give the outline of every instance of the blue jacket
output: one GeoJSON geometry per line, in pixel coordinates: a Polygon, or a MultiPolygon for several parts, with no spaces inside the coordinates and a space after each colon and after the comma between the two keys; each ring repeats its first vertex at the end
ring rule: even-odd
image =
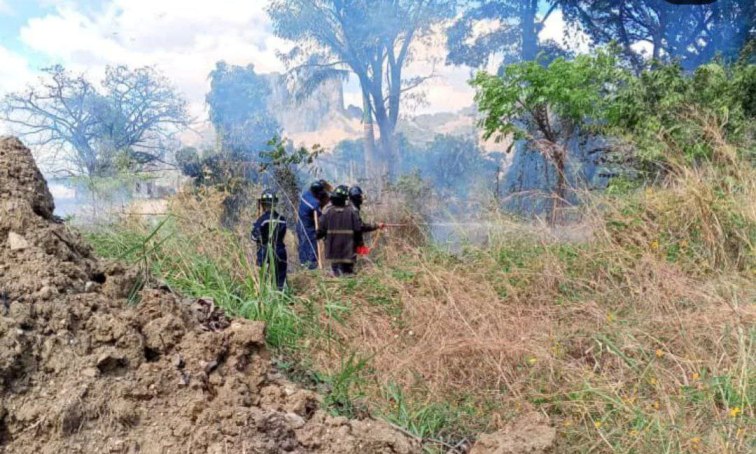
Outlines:
{"type": "Polygon", "coordinates": [[[267,211],[260,216],[255,223],[252,232],[252,239],[258,244],[258,253],[257,255],[258,265],[261,265],[266,259],[268,248],[272,245],[274,249],[277,261],[287,261],[286,249],[284,241],[287,230],[287,224],[285,218],[276,212],[267,211]]]}
{"type": "Polygon", "coordinates": [[[302,196],[300,200],[298,212],[299,221],[297,225],[297,230],[300,234],[305,233],[306,237],[310,238],[314,241],[316,235],[315,216],[318,216],[322,215],[319,201],[312,192],[308,190],[302,196]]]}

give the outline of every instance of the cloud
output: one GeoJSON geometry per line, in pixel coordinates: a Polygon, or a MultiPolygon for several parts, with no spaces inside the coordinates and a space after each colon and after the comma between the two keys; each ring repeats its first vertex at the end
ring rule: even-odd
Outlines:
{"type": "MultiPolygon", "coordinates": [[[[0,45],[0,97],[7,93],[22,89],[35,76],[25,58],[0,45]]],[[[9,132],[7,125],[0,124],[0,134],[9,132]]]]}
{"type": "Polygon", "coordinates": [[[113,0],[94,13],[68,3],[59,4],[54,11],[43,16],[30,19],[20,32],[21,41],[32,50],[54,63],[60,63],[73,70],[89,72],[92,76],[101,74],[107,64],[126,64],[132,66],[154,65],[167,75],[188,98],[196,115],[203,115],[203,100],[208,87],[207,77],[217,61],[224,60],[230,63],[244,65],[253,62],[259,72],[282,71],[283,66],[276,56],[276,50],[286,50],[290,45],[272,35],[268,19],[259,2],[244,0],[227,0],[220,2],[209,2],[205,0],[113,0]]]}
{"type": "Polygon", "coordinates": [[[9,15],[13,14],[13,10],[6,0],[0,0],[0,15],[9,15]]]}
{"type": "MultiPolygon", "coordinates": [[[[20,30],[20,40],[32,51],[49,63],[60,63],[75,71],[87,72],[92,78],[98,78],[107,64],[126,64],[132,66],[154,65],[168,76],[189,101],[193,115],[204,120],[206,116],[204,98],[209,86],[207,77],[217,61],[224,60],[232,64],[244,65],[253,63],[259,72],[284,71],[284,66],[277,56],[277,51],[287,51],[292,45],[274,36],[262,0],[113,0],[98,2],[87,0],[37,0],[53,8],[39,17],[30,19],[20,30]]],[[[445,66],[446,48],[442,32],[438,29],[431,40],[416,46],[416,61],[405,70],[405,77],[422,76],[434,72],[436,76],[419,87],[425,92],[428,103],[413,110],[405,109],[404,114],[453,111],[473,104],[473,90],[468,84],[470,68],[445,66]]],[[[560,12],[556,12],[548,20],[540,38],[561,41],[567,26],[560,12]]],[[[347,102],[362,105],[358,89],[350,83],[345,94],[347,102]]],[[[28,65],[22,73],[16,79],[29,76],[28,65]]]]}
{"type": "Polygon", "coordinates": [[[562,12],[557,10],[550,15],[545,22],[543,30],[539,33],[539,39],[543,42],[551,40],[564,47],[579,53],[589,53],[591,40],[589,36],[576,24],[568,24],[565,20],[562,12]]]}
{"type": "Polygon", "coordinates": [[[20,55],[0,45],[0,92],[5,92],[17,90],[23,87],[26,82],[34,76],[26,59],[20,55]]]}

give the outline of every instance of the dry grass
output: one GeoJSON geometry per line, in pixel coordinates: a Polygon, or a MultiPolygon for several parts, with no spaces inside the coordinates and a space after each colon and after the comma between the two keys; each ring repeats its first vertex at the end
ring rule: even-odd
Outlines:
{"type": "MultiPolygon", "coordinates": [[[[756,365],[756,254],[756,170],[711,127],[708,136],[719,152],[711,164],[675,166],[663,184],[618,195],[601,195],[583,213],[591,233],[576,241],[564,241],[575,233],[561,228],[517,224],[500,216],[489,221],[506,227],[480,247],[469,246],[453,254],[422,243],[427,232],[416,213],[403,213],[388,202],[380,208],[393,217],[369,214],[365,217],[414,225],[384,233],[376,243],[376,251],[355,279],[338,280],[307,272],[292,277],[298,299],[292,301],[302,329],[297,331],[298,359],[337,381],[339,406],[355,396],[362,397],[371,410],[418,432],[449,440],[499,427],[533,409],[548,414],[559,429],[560,451],[639,452],[748,452],[754,445],[756,365]],[[357,366],[353,358],[366,359],[365,366],[357,366]]],[[[237,282],[253,282],[247,296],[263,292],[253,270],[237,251],[251,252],[245,228],[233,235],[217,229],[221,195],[209,193],[202,196],[180,195],[169,206],[182,241],[166,244],[162,253],[192,260],[204,256],[237,282]]],[[[242,225],[250,225],[254,213],[246,213],[242,225]]]]}
{"type": "Polygon", "coordinates": [[[466,403],[478,409],[481,424],[494,428],[534,407],[549,414],[557,422],[565,451],[707,452],[747,452],[753,445],[755,384],[756,260],[753,241],[756,236],[756,171],[723,142],[723,159],[696,167],[679,166],[662,186],[597,200],[587,214],[594,236],[586,243],[564,243],[541,233],[490,239],[486,248],[470,247],[454,256],[432,248],[400,247],[395,239],[384,239],[375,265],[367,265],[355,282],[312,279],[299,281],[300,290],[323,309],[319,314],[329,336],[308,342],[308,351],[316,368],[337,372],[347,351],[371,359],[361,384],[376,410],[391,414],[397,403],[386,397],[385,388],[399,385],[420,406],[436,402],[466,403]],[[326,307],[335,304],[346,309],[335,319],[326,307]]]}

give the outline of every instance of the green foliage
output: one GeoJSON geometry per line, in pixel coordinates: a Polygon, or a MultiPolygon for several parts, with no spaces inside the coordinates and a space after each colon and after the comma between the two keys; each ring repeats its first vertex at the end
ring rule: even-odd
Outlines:
{"type": "Polygon", "coordinates": [[[593,119],[601,119],[604,108],[612,101],[607,95],[612,85],[622,84],[629,75],[619,65],[614,52],[601,50],[594,55],[582,55],[572,60],[558,58],[546,66],[534,60],[507,66],[502,76],[479,72],[471,83],[477,90],[476,99],[479,110],[486,115],[481,124],[486,138],[495,137],[499,142],[511,133],[518,139],[541,136],[553,141],[557,139],[559,125],[549,124],[548,113],[556,114],[565,125],[561,126],[565,129],[593,119]]]}
{"type": "Polygon", "coordinates": [[[658,164],[663,166],[677,156],[671,156],[669,151],[675,151],[689,163],[711,159],[715,147],[720,145],[706,128],[706,119],[726,133],[721,139],[737,143],[741,142],[752,131],[756,112],[753,95],[756,91],[756,65],[741,63],[729,67],[716,62],[701,66],[691,74],[685,73],[679,64],[662,65],[643,72],[640,76],[627,79],[613,101],[598,118],[606,121],[608,131],[629,136],[639,146],[640,158],[645,165],[658,164]]]}
{"type": "Polygon", "coordinates": [[[343,360],[340,368],[335,374],[325,377],[324,380],[329,389],[324,401],[325,405],[336,415],[354,418],[364,415],[364,410],[360,408],[358,402],[364,395],[360,388],[362,380],[361,375],[368,363],[368,359],[364,358],[359,358],[353,353],[343,360]]]}
{"type": "Polygon", "coordinates": [[[380,411],[383,418],[417,437],[425,442],[426,452],[447,452],[448,446],[453,446],[468,436],[477,432],[482,432],[487,429],[479,422],[486,418],[478,412],[482,409],[464,399],[456,399],[451,396],[447,396],[441,401],[428,401],[410,397],[402,387],[393,382],[383,388],[384,400],[390,404],[380,411]]]}
{"type": "MultiPolygon", "coordinates": [[[[680,157],[689,164],[712,159],[714,150],[721,149],[724,142],[741,143],[753,134],[756,85],[756,65],[741,62],[729,67],[717,62],[701,65],[693,74],[685,73],[679,64],[659,65],[636,76],[625,69],[613,50],[601,51],[593,55],[580,56],[571,61],[559,58],[546,66],[531,61],[508,66],[501,77],[480,72],[473,81],[479,108],[485,115],[482,125],[487,138],[494,137],[499,141],[511,134],[517,139],[532,139],[545,138],[552,142],[561,140],[575,127],[627,138],[637,146],[637,163],[640,170],[653,171],[666,168],[680,157]],[[725,136],[718,136],[720,129],[725,136]]],[[[754,149],[746,146],[738,150],[754,155],[754,149]]]]}

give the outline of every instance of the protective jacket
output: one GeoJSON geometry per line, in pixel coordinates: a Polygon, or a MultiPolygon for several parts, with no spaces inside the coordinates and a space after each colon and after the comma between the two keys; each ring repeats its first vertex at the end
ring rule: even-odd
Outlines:
{"type": "Polygon", "coordinates": [[[287,224],[285,219],[281,215],[274,211],[267,211],[258,218],[253,227],[251,238],[256,242],[258,248],[257,253],[257,265],[265,268],[271,265],[271,259],[275,269],[276,281],[279,288],[283,288],[286,278],[288,257],[284,241],[287,230],[287,224]]]}
{"type": "Polygon", "coordinates": [[[364,233],[369,233],[378,230],[379,226],[377,224],[363,223],[361,216],[361,209],[353,204],[349,206],[357,213],[360,220],[362,227],[360,234],[356,236],[356,240],[355,241],[356,247],[364,246],[364,233]]]}
{"type": "Polygon", "coordinates": [[[352,207],[342,206],[332,206],[320,219],[320,224],[317,233],[317,239],[325,238],[325,255],[327,260],[334,264],[342,263],[351,264],[355,262],[356,258],[356,249],[357,243],[362,232],[362,224],[358,213],[352,207]]]}
{"type": "Polygon", "coordinates": [[[298,210],[297,235],[299,244],[298,249],[300,263],[312,269],[317,268],[317,251],[315,218],[322,215],[319,199],[308,189],[301,197],[298,210]]]}

